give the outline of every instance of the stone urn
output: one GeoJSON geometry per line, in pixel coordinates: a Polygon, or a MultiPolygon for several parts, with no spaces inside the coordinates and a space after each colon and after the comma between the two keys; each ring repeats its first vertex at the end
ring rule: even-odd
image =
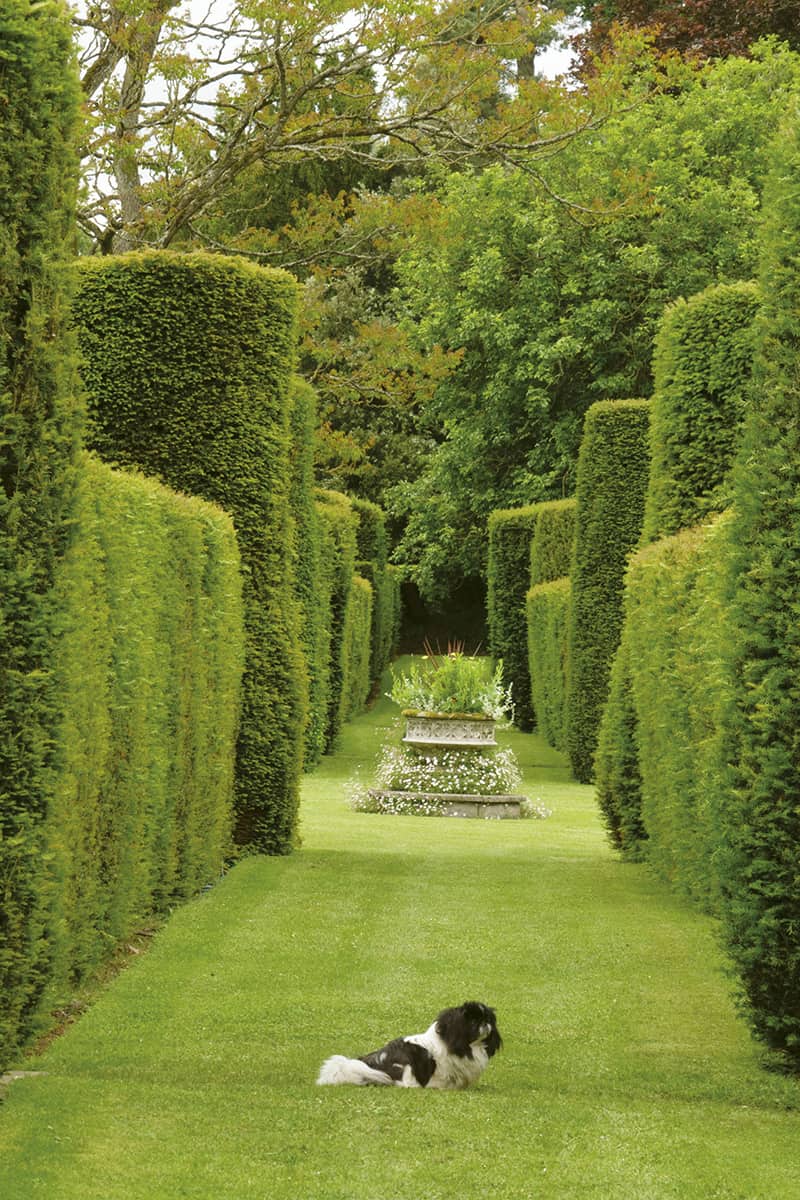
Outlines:
{"type": "Polygon", "coordinates": [[[495,737],[495,723],[492,718],[481,715],[456,714],[454,715],[405,712],[406,730],[403,742],[410,745],[423,747],[428,746],[477,749],[495,747],[497,743],[495,737]]]}

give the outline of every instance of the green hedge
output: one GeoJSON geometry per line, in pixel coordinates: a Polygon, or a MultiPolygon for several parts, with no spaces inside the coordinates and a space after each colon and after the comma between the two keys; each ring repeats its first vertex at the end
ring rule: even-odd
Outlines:
{"type": "Polygon", "coordinates": [[[538,511],[530,551],[530,583],[532,587],[568,576],[571,568],[573,556],[577,502],[573,497],[557,501],[544,502],[536,506],[538,511]]]}
{"type": "Polygon", "coordinates": [[[728,772],[732,683],[732,643],[728,633],[728,578],[724,563],[730,521],[726,518],[711,525],[686,531],[643,548],[632,561],[628,581],[626,633],[627,658],[637,719],[636,730],[641,781],[641,815],[648,837],[647,857],[653,867],[679,889],[712,910],[717,908],[719,889],[715,866],[720,838],[720,808],[731,782],[728,772]]]}
{"type": "Polygon", "coordinates": [[[159,912],[217,878],[232,844],[234,762],[244,654],[240,559],[231,519],[213,504],[174,493],[155,481],[87,460],[73,536],[60,583],[64,628],[58,656],[59,693],[63,704],[63,765],[59,774],[56,810],[58,839],[66,850],[66,910],[72,972],[81,975],[152,912],[159,912]]]}
{"type": "Polygon", "coordinates": [[[741,978],[746,1008],[756,1034],[800,1064],[800,732],[800,431],[798,420],[798,382],[800,378],[800,144],[800,103],[794,98],[772,153],[772,166],[764,191],[760,278],[763,306],[758,325],[752,403],[734,479],[735,518],[731,540],[731,573],[737,581],[733,627],[737,655],[735,736],[737,749],[735,786],[728,793],[723,825],[724,845],[720,858],[725,926],[729,949],[741,978]]]}
{"type": "Polygon", "coordinates": [[[534,726],[535,717],[531,702],[527,633],[526,596],[530,586],[530,565],[531,547],[539,511],[539,504],[516,509],[496,510],[490,514],[488,525],[489,548],[488,553],[487,597],[489,640],[489,651],[492,658],[503,662],[503,682],[512,687],[515,723],[520,729],[529,730],[534,726]]]}
{"type": "Polygon", "coordinates": [[[358,518],[357,541],[357,568],[361,575],[371,583],[373,588],[373,612],[371,632],[371,652],[370,671],[372,680],[378,680],[390,662],[394,645],[395,600],[394,587],[388,573],[388,555],[389,545],[385,513],[377,504],[350,496],[351,504],[358,518]]]}
{"type": "Polygon", "coordinates": [[[79,99],[68,11],[60,5],[8,0],[0,7],[0,574],[0,1071],[18,1042],[27,1037],[53,970],[54,944],[46,932],[50,918],[44,829],[52,800],[58,711],[54,677],[54,655],[57,644],[53,595],[58,564],[66,546],[73,505],[78,414],[74,400],[74,349],[64,330],[64,300],[53,267],[72,248],[77,167],[74,145],[79,99]]]}
{"type": "Polygon", "coordinates": [[[347,496],[331,490],[317,489],[315,494],[322,533],[322,561],[320,588],[326,602],[327,655],[325,661],[328,683],[328,708],[325,727],[325,751],[330,752],[337,742],[347,705],[344,699],[347,669],[345,635],[356,561],[358,519],[347,496]]]}
{"type": "Polygon", "coordinates": [[[322,583],[322,534],[315,496],[313,463],[316,427],[316,395],[313,388],[298,375],[292,381],[291,430],[292,434],[290,500],[294,526],[294,585],[300,614],[299,629],[308,680],[308,710],[304,736],[304,770],[311,770],[319,761],[324,752],[329,698],[329,674],[328,659],[330,640],[329,617],[329,598],[322,583]]]}
{"type": "Polygon", "coordinates": [[[694,525],[712,512],[728,506],[727,476],[738,444],[752,372],[755,320],[759,305],[759,290],[754,283],[713,286],[687,300],[679,300],[667,308],[656,339],[654,362],[654,394],[651,407],[651,465],[643,537],[647,542],[694,525]]]}
{"type": "Polygon", "coordinates": [[[156,475],[172,487],[218,503],[234,518],[244,566],[247,652],[236,778],[236,843],[269,853],[288,853],[294,844],[306,701],[306,682],[292,579],[292,543],[289,511],[290,417],[289,384],[295,350],[297,286],[290,276],[219,255],[158,251],[82,261],[74,311],[90,404],[90,443],[103,458],[156,475]]]}
{"type": "Polygon", "coordinates": [[[536,585],[527,593],[527,613],[528,645],[532,703],[537,716],[537,729],[550,745],[563,752],[565,745],[567,654],[571,585],[567,577],[536,585]]]}
{"type": "Polygon", "coordinates": [[[346,610],[342,641],[342,687],[339,726],[363,710],[369,697],[372,683],[371,664],[371,633],[373,621],[373,588],[369,582],[357,574],[353,578],[346,610]]]}
{"type": "Polygon", "coordinates": [[[608,697],[601,720],[595,757],[595,777],[598,801],[611,845],[632,862],[646,857],[648,833],[642,818],[642,784],[639,761],[638,718],[634,699],[630,665],[629,624],[626,620],[610,672],[608,697]]]}
{"type": "Polygon", "coordinates": [[[569,672],[567,710],[567,749],[574,774],[580,782],[590,783],[600,721],[607,697],[610,670],[622,627],[624,573],[629,552],[637,545],[641,531],[649,465],[648,437],[649,403],[643,400],[597,401],[587,412],[577,468],[575,546],[571,573],[572,589],[569,640],[569,672]]]}
{"type": "Polygon", "coordinates": [[[387,568],[387,576],[390,605],[391,621],[389,647],[389,659],[391,660],[398,651],[400,640],[403,615],[402,590],[403,574],[401,568],[390,563],[387,568]]]}
{"type": "MultiPolygon", "coordinates": [[[[55,583],[60,626],[53,671],[60,716],[51,732],[56,753],[42,846],[46,871],[30,874],[24,885],[38,887],[48,967],[42,1007],[64,999],[67,991],[108,958],[118,943],[150,919],[217,878],[231,847],[234,762],[244,649],[239,552],[230,518],[215,506],[171,492],[153,480],[113,470],[88,456],[83,462],[76,491],[70,540],[55,583]]],[[[35,1030],[26,992],[0,971],[3,1051],[35,1030]]],[[[15,896],[6,894],[4,912],[15,920],[15,896]]]]}

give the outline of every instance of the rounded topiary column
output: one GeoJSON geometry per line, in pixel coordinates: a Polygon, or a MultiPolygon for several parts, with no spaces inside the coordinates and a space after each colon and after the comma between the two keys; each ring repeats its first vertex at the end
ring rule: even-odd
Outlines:
{"type": "Polygon", "coordinates": [[[73,400],[73,350],[64,332],[64,304],[52,264],[72,249],[77,165],[74,144],[78,111],[78,88],[71,47],[69,16],[65,6],[5,0],[0,7],[0,943],[0,1068],[30,1033],[44,991],[56,967],[60,944],[48,929],[51,882],[45,848],[45,829],[53,790],[58,707],[53,685],[56,636],[53,596],[59,561],[65,548],[72,511],[78,417],[73,400]]]}
{"type": "Polygon", "coordinates": [[[736,582],[730,640],[736,668],[735,780],[722,802],[723,851],[718,857],[723,893],[723,913],[729,949],[741,978],[747,1013],[758,1036],[800,1062],[800,858],[800,454],[800,156],[800,104],[795,100],[773,149],[772,168],[765,187],[760,279],[764,303],[759,320],[751,406],[739,459],[734,472],[734,519],[731,526],[731,576],[736,582]]]}
{"type": "Polygon", "coordinates": [[[296,591],[292,582],[292,525],[289,514],[290,427],[289,387],[295,351],[297,286],[289,275],[218,255],[153,252],[82,261],[74,310],[90,407],[90,443],[105,459],[153,473],[171,486],[218,503],[232,515],[242,553],[247,646],[236,773],[235,832],[238,844],[269,853],[287,853],[294,842],[306,698],[304,662],[299,645],[296,591]]]}
{"type": "Polygon", "coordinates": [[[649,467],[648,434],[650,405],[644,399],[595,402],[587,412],[578,464],[576,494],[577,503],[569,637],[569,671],[567,695],[566,743],[573,771],[580,782],[591,782],[599,727],[608,692],[611,663],[619,642],[623,619],[624,575],[628,556],[640,540],[649,467]]]}

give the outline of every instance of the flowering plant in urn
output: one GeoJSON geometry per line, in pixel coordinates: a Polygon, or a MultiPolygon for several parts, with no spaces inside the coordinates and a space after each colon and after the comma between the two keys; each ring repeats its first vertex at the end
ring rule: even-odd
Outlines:
{"type": "Polygon", "coordinates": [[[501,661],[492,672],[486,660],[475,655],[466,655],[459,645],[451,645],[445,654],[435,654],[426,646],[428,652],[419,663],[413,663],[405,674],[393,675],[390,696],[400,707],[406,716],[441,716],[501,720],[511,711],[511,689],[503,686],[501,661]]]}

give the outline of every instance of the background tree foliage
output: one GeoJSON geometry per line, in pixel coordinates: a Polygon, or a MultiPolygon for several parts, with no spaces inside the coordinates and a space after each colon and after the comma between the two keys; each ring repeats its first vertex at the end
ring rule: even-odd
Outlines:
{"type": "Polygon", "coordinates": [[[583,413],[594,400],[650,394],[653,333],[666,303],[716,282],[749,279],[755,272],[756,222],[768,143],[787,98],[800,77],[797,55],[766,45],[751,60],[733,59],[674,74],[672,87],[639,93],[639,104],[569,144],[547,164],[547,192],[520,172],[500,166],[448,175],[435,188],[428,219],[397,264],[418,345],[463,355],[425,407],[423,416],[438,427],[438,441],[421,476],[397,486],[388,499],[396,514],[407,522],[399,553],[426,596],[444,606],[461,578],[483,575],[487,516],[493,510],[571,494],[583,413]],[[551,195],[568,191],[574,206],[553,204],[551,195]]]}
{"type": "Polygon", "coordinates": [[[224,192],[242,173],[258,167],[270,176],[306,170],[309,163],[357,163],[369,167],[387,145],[395,156],[414,163],[430,153],[456,164],[489,152],[515,162],[541,147],[536,123],[541,87],[532,79],[517,79],[517,65],[546,37],[554,22],[540,6],[513,0],[485,0],[477,5],[458,0],[385,0],[363,5],[347,0],[319,0],[311,8],[302,0],[211,0],[206,7],[182,6],[174,0],[97,0],[81,4],[76,19],[82,42],[82,84],[93,124],[84,149],[90,186],[79,220],[94,246],[119,251],[147,244],[161,247],[204,232],[204,222],[224,192]]]}
{"type": "Polygon", "coordinates": [[[609,49],[615,23],[654,29],[659,50],[673,50],[698,58],[712,58],[746,54],[755,41],[769,35],[775,35],[796,49],[800,47],[800,27],[796,0],[600,0],[597,4],[590,1],[579,6],[588,24],[586,30],[577,40],[585,66],[591,63],[592,56],[609,49]]]}

